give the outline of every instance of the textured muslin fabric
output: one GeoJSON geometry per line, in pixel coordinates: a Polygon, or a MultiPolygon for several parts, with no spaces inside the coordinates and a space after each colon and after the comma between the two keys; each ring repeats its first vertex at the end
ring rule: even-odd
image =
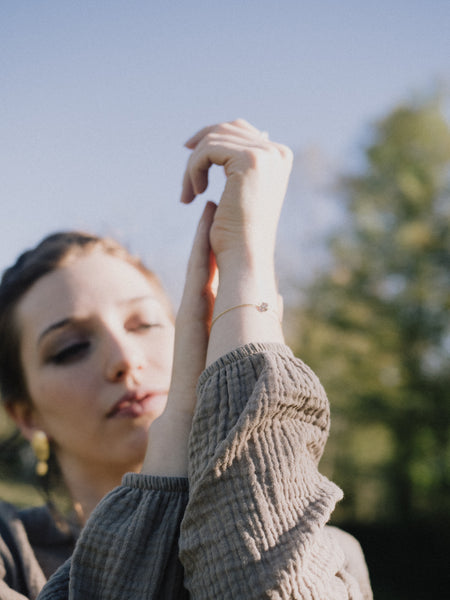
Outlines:
{"type": "Polygon", "coordinates": [[[182,525],[180,540],[180,557],[185,569],[185,584],[194,599],[222,598],[263,599],[355,599],[371,597],[370,586],[366,585],[367,571],[358,569],[352,573],[346,567],[346,559],[343,548],[325,526],[336,503],[342,496],[341,490],[319,473],[317,466],[327,438],[329,425],[329,407],[326,395],[317,377],[285,345],[247,345],[230,353],[209,367],[200,377],[198,392],[199,402],[192,429],[189,460],[190,499],[182,525]]]}
{"type": "Polygon", "coordinates": [[[167,600],[172,599],[237,599],[368,600],[372,598],[367,570],[359,545],[347,534],[325,526],[335,505],[342,495],[340,489],[320,474],[317,467],[328,434],[329,420],[328,400],[315,375],[284,346],[277,344],[255,344],[236,349],[209,366],[199,379],[198,402],[189,445],[189,478],[164,478],[132,474],[125,475],[122,485],[106,496],[92,514],[80,537],[71,560],[64,564],[44,587],[39,600],[116,600],[130,598],[167,600]]]}
{"type": "Polygon", "coordinates": [[[183,569],[178,556],[179,527],[186,507],[188,495],[188,482],[186,478],[156,477],[129,473],[123,477],[123,485],[115,489],[102,500],[91,515],[76,546],[72,559],[62,566],[50,580],[39,597],[52,600],[72,598],[81,600],[145,598],[160,599],[170,598],[182,600],[189,597],[183,585],[183,569]]]}

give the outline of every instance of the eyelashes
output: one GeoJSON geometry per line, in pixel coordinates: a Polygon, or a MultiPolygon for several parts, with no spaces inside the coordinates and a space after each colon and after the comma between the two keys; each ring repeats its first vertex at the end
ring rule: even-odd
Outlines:
{"type": "Polygon", "coordinates": [[[159,328],[163,326],[161,323],[153,322],[151,323],[142,323],[140,324],[136,327],[131,330],[132,331],[147,331],[154,328],[159,328]]]}
{"type": "Polygon", "coordinates": [[[83,357],[89,349],[91,344],[87,341],[83,341],[72,344],[64,348],[51,356],[50,355],[49,362],[57,365],[69,363],[83,357]]]}
{"type": "MultiPolygon", "coordinates": [[[[91,347],[91,341],[87,340],[84,340],[73,343],[50,355],[47,362],[57,365],[64,365],[73,363],[83,359],[88,354],[91,347]]],[[[128,329],[128,333],[144,334],[156,329],[163,327],[163,324],[158,322],[142,322],[128,329]]]]}

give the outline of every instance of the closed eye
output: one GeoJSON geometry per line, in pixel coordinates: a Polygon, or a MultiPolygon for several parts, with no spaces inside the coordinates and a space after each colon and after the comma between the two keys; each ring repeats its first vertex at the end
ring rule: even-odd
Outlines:
{"type": "Polygon", "coordinates": [[[131,332],[145,331],[150,329],[162,327],[162,322],[159,318],[155,318],[155,319],[143,316],[137,316],[137,315],[127,320],[124,324],[125,329],[131,332]]]}
{"type": "Polygon", "coordinates": [[[84,357],[90,347],[90,341],[84,341],[82,342],[78,342],[62,349],[62,350],[53,355],[49,358],[49,362],[51,362],[57,365],[69,363],[75,361],[84,357]]]}
{"type": "Polygon", "coordinates": [[[150,323],[144,322],[146,323],[140,323],[135,327],[131,330],[136,331],[146,331],[151,329],[156,328],[162,327],[162,324],[155,322],[150,323]]]}

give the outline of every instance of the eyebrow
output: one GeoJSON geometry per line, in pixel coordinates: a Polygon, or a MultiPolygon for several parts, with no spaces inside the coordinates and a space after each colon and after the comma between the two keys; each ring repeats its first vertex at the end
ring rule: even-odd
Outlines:
{"type": "Polygon", "coordinates": [[[150,294],[145,294],[147,295],[144,295],[132,298],[128,298],[123,300],[118,303],[120,305],[132,304],[141,302],[142,301],[149,300],[158,302],[158,299],[154,296],[150,294]]]}
{"type": "MultiPolygon", "coordinates": [[[[61,329],[72,323],[78,319],[71,317],[67,317],[50,325],[42,331],[38,338],[37,343],[39,345],[44,337],[50,333],[56,330],[61,329]]],[[[145,295],[132,298],[128,298],[121,301],[117,304],[120,306],[131,304],[135,304],[145,300],[151,300],[158,301],[157,298],[151,295],[145,295]]]]}
{"type": "Polygon", "coordinates": [[[39,345],[43,338],[51,332],[55,330],[60,329],[73,322],[73,318],[66,318],[54,323],[49,326],[42,332],[41,333],[38,338],[37,343],[39,345]]]}

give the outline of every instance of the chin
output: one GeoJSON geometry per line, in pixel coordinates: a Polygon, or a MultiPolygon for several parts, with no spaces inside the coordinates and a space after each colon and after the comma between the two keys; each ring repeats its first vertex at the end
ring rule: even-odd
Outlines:
{"type": "Polygon", "coordinates": [[[139,472],[144,460],[146,454],[148,442],[148,431],[152,421],[143,426],[135,429],[132,435],[127,437],[120,446],[123,450],[118,461],[125,465],[125,472],[139,472]]]}

